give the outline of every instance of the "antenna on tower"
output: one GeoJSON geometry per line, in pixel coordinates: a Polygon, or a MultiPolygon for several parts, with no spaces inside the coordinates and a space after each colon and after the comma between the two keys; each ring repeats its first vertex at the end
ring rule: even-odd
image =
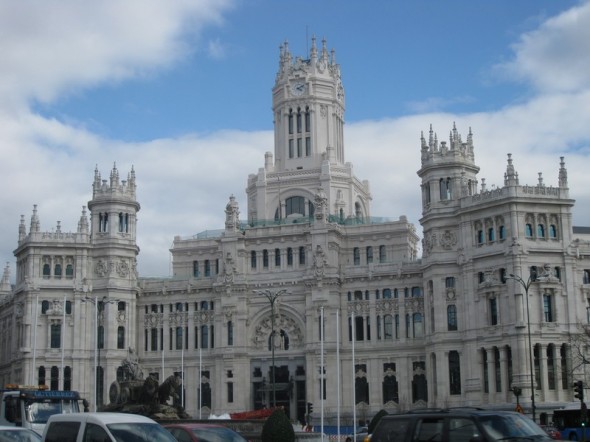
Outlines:
{"type": "Polygon", "coordinates": [[[308,25],[306,25],[306,36],[305,40],[306,44],[306,54],[309,54],[309,47],[308,30],[308,25]]]}

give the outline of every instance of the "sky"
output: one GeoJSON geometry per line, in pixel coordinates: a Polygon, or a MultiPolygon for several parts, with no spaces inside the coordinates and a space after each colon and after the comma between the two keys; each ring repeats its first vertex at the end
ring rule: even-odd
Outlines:
{"type": "Polygon", "coordinates": [[[264,152],[273,151],[272,89],[278,67],[280,45],[287,41],[292,55],[307,58],[312,36],[335,51],[346,94],[345,154],[359,180],[369,180],[373,197],[371,215],[395,218],[404,215],[420,230],[420,135],[432,126],[440,141],[447,140],[454,123],[464,139],[472,129],[476,162],[488,188],[503,185],[507,154],[511,154],[522,184],[537,185],[540,172],[545,186],[556,186],[561,156],[568,171],[570,195],[575,201],[573,225],[590,226],[590,187],[586,169],[590,164],[590,0],[369,0],[298,0],[294,3],[277,0],[75,0],[0,0],[0,187],[0,259],[9,264],[14,279],[19,221],[24,214],[28,232],[33,205],[37,205],[42,231],[54,231],[59,220],[63,232],[75,232],[83,208],[91,198],[95,167],[107,179],[115,162],[123,180],[133,166],[137,176],[139,268],[140,276],[170,276],[170,248],[175,236],[188,237],[203,231],[223,228],[225,206],[230,195],[235,195],[243,217],[247,210],[245,192],[248,175],[264,165],[264,152]]]}

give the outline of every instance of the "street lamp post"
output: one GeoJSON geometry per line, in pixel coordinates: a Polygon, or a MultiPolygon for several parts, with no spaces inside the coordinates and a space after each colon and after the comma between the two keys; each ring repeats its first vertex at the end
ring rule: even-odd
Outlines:
{"type": "Polygon", "coordinates": [[[275,292],[268,289],[264,290],[255,290],[254,293],[264,296],[268,299],[271,307],[271,337],[270,342],[271,346],[272,374],[271,382],[272,386],[272,406],[276,408],[276,398],[275,375],[275,346],[274,342],[275,336],[275,317],[274,308],[276,300],[283,294],[288,290],[282,289],[275,292]]]}
{"type": "Polygon", "coordinates": [[[529,351],[530,377],[531,398],[532,414],[532,418],[534,422],[536,420],[535,399],[535,392],[534,385],[535,377],[534,373],[533,356],[533,350],[531,338],[530,318],[529,305],[528,292],[531,285],[536,279],[533,275],[529,276],[526,282],[519,276],[510,273],[507,279],[512,279],[518,282],[525,290],[526,302],[527,324],[528,341],[529,351]]]}
{"type": "Polygon", "coordinates": [[[95,312],[95,337],[94,360],[95,377],[94,390],[94,407],[95,411],[98,411],[98,357],[99,337],[98,333],[99,323],[99,311],[103,311],[105,303],[112,304],[119,302],[119,300],[113,299],[109,299],[105,296],[99,301],[97,296],[94,296],[94,298],[86,296],[87,297],[82,298],[81,302],[89,302],[94,304],[95,312]]]}

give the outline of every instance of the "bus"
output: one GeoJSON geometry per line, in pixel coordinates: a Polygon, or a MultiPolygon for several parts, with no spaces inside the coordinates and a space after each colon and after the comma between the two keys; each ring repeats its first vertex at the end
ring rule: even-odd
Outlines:
{"type": "Polygon", "coordinates": [[[560,432],[562,440],[585,440],[590,441],[590,430],[589,426],[590,422],[590,415],[584,403],[582,407],[574,408],[558,409],[553,412],[553,424],[560,432]],[[583,434],[585,431],[585,439],[583,434]]]}

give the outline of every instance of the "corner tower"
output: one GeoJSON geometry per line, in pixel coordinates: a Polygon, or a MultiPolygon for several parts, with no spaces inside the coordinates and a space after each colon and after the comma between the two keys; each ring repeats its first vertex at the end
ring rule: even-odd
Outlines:
{"type": "Polygon", "coordinates": [[[248,182],[248,217],[250,222],[264,220],[286,220],[290,217],[312,217],[314,211],[312,200],[321,191],[326,195],[329,214],[343,219],[370,216],[370,194],[368,182],[362,182],[354,177],[351,164],[345,162],[344,139],[343,135],[345,103],[344,89],[342,85],[340,67],[336,62],[334,50],[328,51],[325,40],[322,41],[322,49],[318,50],[314,36],[308,58],[293,57],[286,42],[280,48],[279,66],[273,90],[274,140],[274,154],[266,152],[264,168],[260,168],[257,175],[250,175],[248,182]]]}

